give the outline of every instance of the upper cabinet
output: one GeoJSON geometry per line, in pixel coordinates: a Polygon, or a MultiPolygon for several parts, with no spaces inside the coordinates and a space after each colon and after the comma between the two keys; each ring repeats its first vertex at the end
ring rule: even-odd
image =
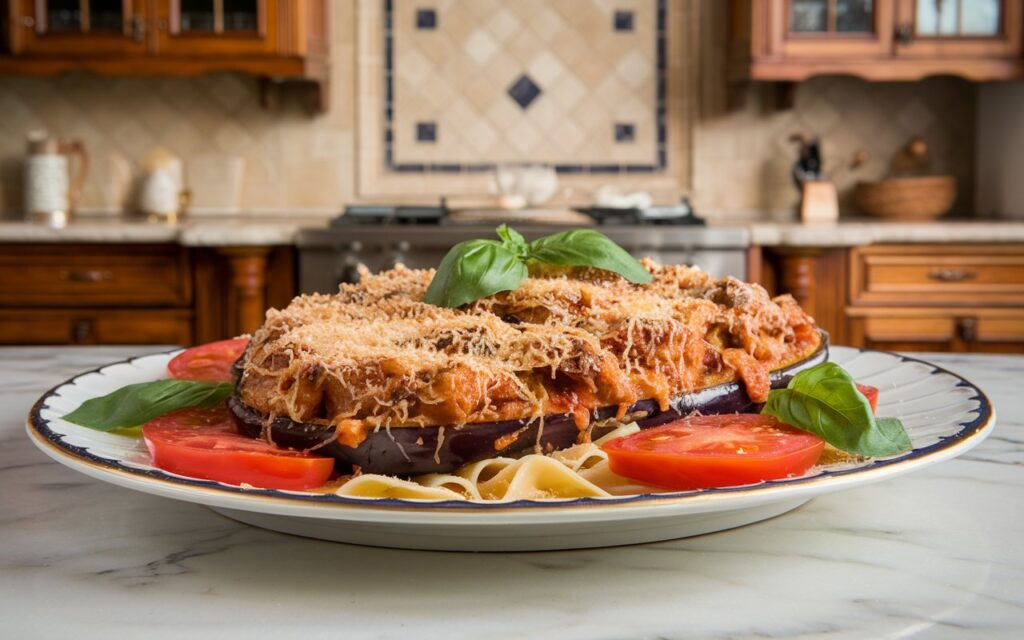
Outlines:
{"type": "Polygon", "coordinates": [[[1024,70],[1021,42],[1023,0],[735,0],[732,4],[733,36],[739,52],[741,74],[752,79],[798,81],[817,74],[834,73],[852,74],[871,80],[915,80],[929,75],[952,74],[976,80],[1006,79],[1020,76],[1024,70]]]}
{"type": "Polygon", "coordinates": [[[0,0],[6,19],[5,50],[0,51],[0,73],[42,75],[82,70],[106,75],[188,75],[219,71],[236,71],[276,79],[306,79],[318,83],[321,108],[324,104],[328,74],[328,0],[0,0]]]}
{"type": "Polygon", "coordinates": [[[10,40],[12,51],[25,55],[140,55],[146,52],[146,16],[144,0],[91,0],[84,2],[77,0],[10,0],[10,40]]]}
{"type": "Polygon", "coordinates": [[[1021,0],[901,0],[898,4],[896,39],[897,53],[900,57],[921,59],[934,58],[1021,59],[1021,0]]]}
{"type": "Polygon", "coordinates": [[[276,19],[268,21],[266,0],[172,0],[157,3],[157,29],[155,47],[161,53],[193,55],[214,54],[253,55],[274,54],[278,40],[276,19]]]}

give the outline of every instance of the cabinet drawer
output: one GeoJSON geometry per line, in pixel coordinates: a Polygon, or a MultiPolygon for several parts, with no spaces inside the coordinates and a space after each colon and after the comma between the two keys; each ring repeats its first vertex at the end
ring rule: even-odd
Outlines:
{"type": "Polygon", "coordinates": [[[179,309],[159,310],[113,309],[52,309],[8,310],[0,309],[0,344],[192,344],[192,311],[179,309]]]}
{"type": "Polygon", "coordinates": [[[1024,305],[1024,245],[899,246],[894,244],[858,248],[851,251],[851,303],[856,304],[885,304],[914,305],[963,304],[1024,305]]]}
{"type": "Polygon", "coordinates": [[[940,308],[898,307],[885,309],[853,308],[848,309],[851,319],[851,336],[854,343],[868,347],[901,350],[931,350],[1024,352],[1024,309],[972,308],[940,308]]]}
{"type": "Polygon", "coordinates": [[[188,305],[191,301],[191,271],[187,252],[183,247],[165,245],[129,246],[65,245],[55,244],[32,246],[7,246],[0,257],[0,305],[81,307],[102,305],[119,306],[188,305]]]}

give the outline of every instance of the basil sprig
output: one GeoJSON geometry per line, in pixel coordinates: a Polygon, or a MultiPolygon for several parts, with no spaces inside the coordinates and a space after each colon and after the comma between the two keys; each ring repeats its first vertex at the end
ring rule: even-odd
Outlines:
{"type": "Polygon", "coordinates": [[[871,457],[895,455],[910,450],[912,445],[900,420],[895,418],[876,418],[867,399],[857,390],[853,378],[838,364],[827,362],[796,374],[785,389],[771,390],[762,412],[800,429],[817,435],[836,448],[852,454],[871,457]]]}
{"type": "Polygon", "coordinates": [[[232,392],[233,384],[229,382],[214,382],[165,379],[152,382],[127,385],[107,395],[87,400],[76,409],[62,418],[66,421],[100,431],[109,431],[137,426],[174,410],[192,407],[214,407],[224,401],[232,392]]]}
{"type": "Polygon", "coordinates": [[[637,284],[651,282],[651,275],[642,265],[605,235],[590,229],[576,229],[553,234],[528,243],[522,235],[506,225],[501,225],[495,230],[501,241],[480,239],[465,241],[452,248],[442,261],[422,300],[437,306],[455,308],[498,292],[515,290],[527,276],[529,263],[541,263],[558,266],[586,266],[614,272],[637,284]]]}

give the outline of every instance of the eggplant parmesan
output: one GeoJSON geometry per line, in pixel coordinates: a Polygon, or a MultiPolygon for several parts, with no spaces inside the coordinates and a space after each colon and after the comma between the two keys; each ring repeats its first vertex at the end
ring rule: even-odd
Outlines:
{"type": "Polygon", "coordinates": [[[662,422],[695,409],[735,411],[765,400],[771,384],[785,384],[785,373],[825,359],[824,339],[812,320],[789,295],[771,299],[762,287],[732,278],[715,279],[696,268],[642,262],[654,281],[637,286],[612,273],[586,268],[543,268],[533,271],[517,290],[497,294],[453,310],[421,302],[434,271],[397,268],[374,275],[364,272],[360,283],[342,285],[337,294],[300,296],[283,310],[271,310],[237,365],[236,392],[228,403],[243,432],[291,447],[318,449],[367,472],[404,475],[451,470],[467,462],[526,449],[553,450],[589,440],[593,426],[606,418],[635,419],[642,425],[662,422]]]}

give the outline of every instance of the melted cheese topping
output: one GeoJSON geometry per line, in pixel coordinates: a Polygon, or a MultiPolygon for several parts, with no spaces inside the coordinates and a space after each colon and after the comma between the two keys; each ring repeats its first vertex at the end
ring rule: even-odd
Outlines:
{"type": "Polygon", "coordinates": [[[643,263],[653,276],[653,283],[640,287],[608,272],[580,268],[544,269],[531,274],[517,291],[496,294],[456,310],[437,307],[419,301],[435,272],[400,267],[375,275],[363,272],[360,284],[342,285],[337,294],[299,296],[284,310],[270,310],[245,355],[238,390],[244,403],[267,415],[284,415],[295,421],[337,425],[341,441],[354,447],[370,429],[484,422],[573,413],[583,433],[593,409],[617,404],[622,412],[638,399],[655,398],[665,410],[674,395],[737,378],[737,370],[745,381],[762,380],[768,371],[806,357],[821,340],[810,318],[787,295],[771,300],[763,288],[730,278],[717,281],[696,268],[643,263]]]}

